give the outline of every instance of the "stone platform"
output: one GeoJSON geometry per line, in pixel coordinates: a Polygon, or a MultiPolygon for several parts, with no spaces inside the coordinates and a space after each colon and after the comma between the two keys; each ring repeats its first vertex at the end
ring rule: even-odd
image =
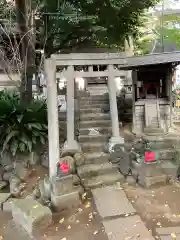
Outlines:
{"type": "Polygon", "coordinates": [[[147,240],[153,240],[153,237],[146,227],[141,219],[136,213],[136,211],[126,196],[125,192],[121,189],[120,184],[116,184],[102,188],[98,188],[92,191],[93,197],[98,211],[102,219],[103,224],[107,235],[109,240],[123,240],[128,239],[126,240],[132,239],[147,240]]]}

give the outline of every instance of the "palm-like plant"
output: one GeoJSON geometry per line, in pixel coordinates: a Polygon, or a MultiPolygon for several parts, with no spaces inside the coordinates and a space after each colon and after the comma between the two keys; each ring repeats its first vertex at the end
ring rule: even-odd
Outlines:
{"type": "Polygon", "coordinates": [[[37,150],[43,143],[44,145],[47,138],[47,115],[46,102],[41,100],[33,100],[31,104],[27,107],[21,102],[18,93],[9,94],[8,92],[0,92],[0,146],[1,154],[8,152],[14,156],[17,154],[26,154],[37,150]]]}

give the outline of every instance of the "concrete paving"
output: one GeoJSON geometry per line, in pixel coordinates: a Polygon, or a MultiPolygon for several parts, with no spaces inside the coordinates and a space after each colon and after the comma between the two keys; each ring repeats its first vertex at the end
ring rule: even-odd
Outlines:
{"type": "Polygon", "coordinates": [[[180,240],[180,227],[168,227],[164,228],[158,228],[156,229],[156,233],[157,233],[161,240],[168,240],[173,239],[180,240]]]}
{"type": "Polygon", "coordinates": [[[116,185],[108,186],[92,190],[93,197],[99,214],[102,218],[103,224],[107,235],[109,240],[136,240],[134,239],[143,240],[152,240],[154,239],[139,216],[133,214],[136,214],[136,211],[126,196],[125,192],[116,185]]]}
{"type": "Polygon", "coordinates": [[[176,238],[172,237],[171,235],[167,236],[160,236],[160,239],[163,240],[170,240],[175,239],[176,240],[180,240],[180,235],[176,235],[176,238]]]}
{"type": "Polygon", "coordinates": [[[109,240],[127,240],[131,239],[136,240],[134,239],[143,240],[152,240],[154,239],[151,234],[145,226],[140,217],[136,215],[137,216],[131,216],[124,218],[120,218],[112,220],[107,221],[103,221],[103,225],[104,225],[106,233],[107,233],[109,240]]]}
{"type": "Polygon", "coordinates": [[[10,220],[6,226],[3,230],[3,239],[6,240],[12,240],[10,239],[17,240],[35,240],[35,238],[30,237],[28,233],[25,231],[19,226],[15,224],[13,220],[10,220]]]}
{"type": "Polygon", "coordinates": [[[115,186],[108,186],[103,188],[99,188],[92,190],[93,195],[96,206],[99,213],[102,218],[103,218],[122,215],[136,213],[136,211],[133,207],[132,205],[127,198],[126,195],[123,190],[117,189],[118,188],[114,185],[115,186]]]}

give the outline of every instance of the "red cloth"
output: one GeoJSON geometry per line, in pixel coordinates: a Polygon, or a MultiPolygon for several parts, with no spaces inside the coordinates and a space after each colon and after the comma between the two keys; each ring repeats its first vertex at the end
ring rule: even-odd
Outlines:
{"type": "Polygon", "coordinates": [[[143,84],[143,87],[146,88],[146,89],[159,87],[159,82],[150,82],[152,83],[147,83],[143,84]]]}
{"type": "Polygon", "coordinates": [[[145,157],[144,161],[146,162],[150,162],[155,161],[155,153],[153,152],[145,152],[145,157]]]}
{"type": "Polygon", "coordinates": [[[59,167],[63,173],[69,173],[69,165],[65,163],[61,163],[60,162],[59,167]]]}

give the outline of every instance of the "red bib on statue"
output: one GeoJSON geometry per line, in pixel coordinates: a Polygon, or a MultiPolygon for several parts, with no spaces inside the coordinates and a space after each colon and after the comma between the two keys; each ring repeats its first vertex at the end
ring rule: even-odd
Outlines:
{"type": "Polygon", "coordinates": [[[65,163],[60,163],[59,166],[60,170],[61,168],[62,173],[69,173],[69,165],[65,163]]]}
{"type": "Polygon", "coordinates": [[[153,152],[145,152],[145,157],[144,161],[148,163],[148,162],[152,162],[155,161],[155,153],[153,152]]]}

